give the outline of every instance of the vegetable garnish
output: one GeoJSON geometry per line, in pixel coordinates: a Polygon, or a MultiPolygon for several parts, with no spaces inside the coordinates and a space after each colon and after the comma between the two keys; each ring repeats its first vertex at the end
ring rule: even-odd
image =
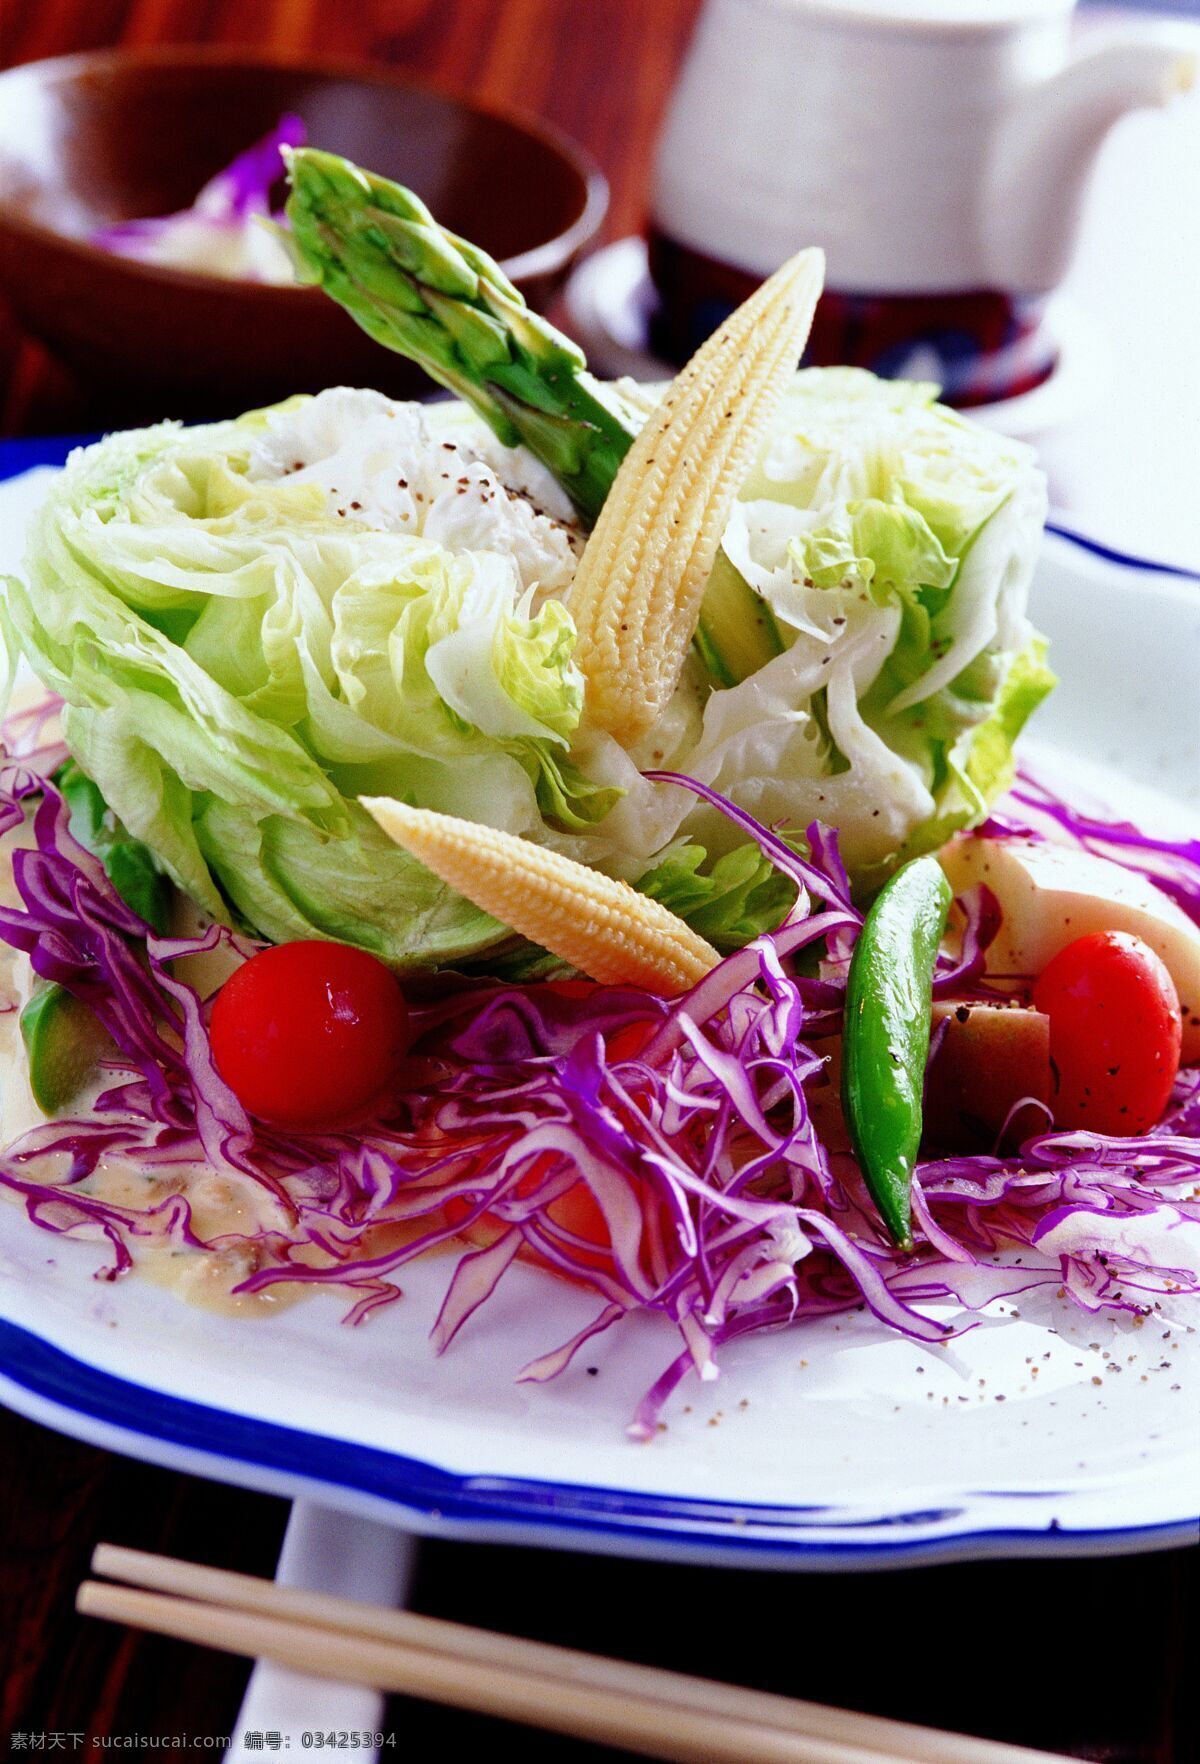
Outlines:
{"type": "Polygon", "coordinates": [[[587,681],[587,710],[594,723],[628,744],[656,725],[674,694],[697,627],[702,602],[734,501],[803,351],[823,281],[824,254],[808,249],[789,260],[716,330],[677,377],[660,406],[651,412],[624,460],[584,551],[567,599],[578,633],[576,657],[587,681]]]}
{"type": "Polygon", "coordinates": [[[950,885],[935,859],[927,857],[911,861],[891,878],[874,901],[855,944],[848,975],[843,1036],[842,1095],[847,1124],[863,1176],[896,1245],[911,1249],[911,1184],[921,1142],[923,1085],[930,1044],[933,973],[952,900],[950,885]]]}
{"type": "MultiPolygon", "coordinates": [[[[741,483],[700,607],[695,646],[702,678],[726,689],[705,705],[686,677],[666,719],[681,745],[651,753],[741,801],[765,822],[802,828],[815,818],[837,825],[851,872],[939,847],[956,829],[974,824],[1013,779],[1013,742],[1055,681],[1025,607],[1046,510],[1046,484],[1029,448],[973,424],[937,402],[937,387],[838,368],[801,371],[784,394],[757,460],[741,483]]],[[[585,525],[596,520],[646,411],[588,373],[578,346],[529,308],[490,258],[443,228],[412,192],[334,156],[305,148],[290,156],[292,244],[303,280],[317,283],[367,331],[469,403],[502,443],[527,447],[567,492],[585,525]]],[[[647,862],[682,830],[666,798],[638,789],[639,770],[620,742],[607,741],[588,759],[603,784],[625,789],[628,799],[603,831],[619,836],[622,859],[647,862]]],[[[685,832],[718,838],[718,819],[697,808],[685,832]]]]}
{"type": "Polygon", "coordinates": [[[217,994],[210,1018],[210,1038],[217,1069],[247,1110],[264,1121],[287,1128],[318,1128],[352,1122],[390,1093],[409,1040],[408,1013],[398,980],[382,963],[364,951],[329,942],[297,941],[261,950],[231,975],[217,994]]]}
{"type": "MultiPolygon", "coordinates": [[[[69,748],[117,816],[213,918],[236,916],[266,941],[326,937],[352,942],[400,968],[480,958],[500,939],[496,923],[442,887],[376,828],[356,799],[383,795],[534,838],[636,882],[671,869],[675,852],[729,855],[722,812],[647,779],[646,764],[668,761],[773,825],[837,824],[843,857],[856,880],[902,847],[914,854],[978,818],[1007,780],[1015,731],[1050,683],[1023,611],[1044,491],[1023,448],[969,428],[922,393],[824,370],[797,374],[725,536],[778,609],[788,644],[737,685],[711,693],[693,661],[644,752],[582,728],[585,686],[566,602],[579,540],[563,490],[523,451],[515,460],[463,409],[396,404],[375,393],[334,390],[219,424],[118,434],[74,454],[31,526],[26,574],[4,584],[0,621],[46,685],[63,695],[69,748]],[[872,483],[889,499],[873,521],[854,514],[872,483]],[[920,682],[953,654],[954,686],[920,682]],[[836,540],[853,520],[852,557],[836,540]],[[901,690],[917,699],[893,714],[901,690]]],[[[705,593],[706,630],[753,635],[743,577],[715,571],[705,593]],[[721,581],[729,594],[724,622],[708,604],[721,581]]],[[[778,924],[778,892],[759,890],[748,933],[778,924]]],[[[664,901],[686,917],[697,894],[686,886],[664,901]]]]}
{"type": "Polygon", "coordinates": [[[287,206],[291,246],[301,280],[322,287],[380,344],[416,361],[436,382],[471,404],[505,446],[523,443],[549,467],[589,523],[600,510],[638,426],[621,396],[589,374],[580,347],[526,305],[524,297],[487,253],[443,228],[415,193],[335,155],[312,148],[285,154],[292,187],[287,206]]]}
{"type": "Polygon", "coordinates": [[[480,908],[588,976],[611,984],[638,985],[665,996],[675,996],[694,984],[718,964],[718,953],[669,909],[621,881],[535,843],[480,824],[411,807],[387,798],[363,798],[364,804],[389,837],[480,908]]]}
{"type": "Polygon", "coordinates": [[[189,208],[166,216],[118,222],[93,232],[92,242],[112,252],[160,266],[250,281],[286,284],[293,279],[288,254],[273,232],[259,223],[268,217],[281,222],[285,216],[272,214],[269,196],[284,172],[283,149],[300,146],[306,138],[305,125],[300,117],[285,113],[273,129],[204,185],[189,208]]]}
{"type": "MultiPolygon", "coordinates": [[[[682,1348],[640,1404],[631,1432],[649,1438],[672,1391],[690,1369],[711,1378],[720,1346],[742,1335],[868,1305],[886,1324],[921,1341],[940,1341],[970,1325],[991,1298],[1060,1285],[1080,1306],[1142,1314],[1176,1293],[1200,1293],[1200,1070],[1182,1073],[1164,1121],[1136,1141],[1079,1132],[1037,1134],[1016,1157],[957,1157],[919,1164],[913,1178],[912,1253],[890,1242],[852,1161],[825,1150],[808,1102],[826,1069],[822,1041],[842,1020],[847,962],[861,923],[829,832],[810,827],[808,859],[760,828],[763,846],[799,888],[789,923],[727,958],[678,1002],[627,987],[440,983],[413,1006],[413,1042],[403,1095],[356,1132],[292,1133],[252,1121],[218,1073],[206,1028],[207,1005],[171,968],[173,959],[231,939],[220,926],[187,941],[151,935],[117,896],[101,864],[71,838],[61,796],[27,767],[0,773],[0,821],[13,829],[33,805],[36,848],[13,857],[20,908],[0,910],[0,938],[29,953],[35,970],[86,1000],[117,1043],[106,1091],[76,1118],[35,1127],[3,1155],[0,1180],[45,1230],[108,1239],[111,1279],[151,1245],[236,1256],[253,1268],[238,1290],[317,1286],[345,1290],[354,1322],[399,1296],[395,1276],[416,1255],[490,1225],[458,1259],[433,1335],[444,1349],[521,1254],[557,1269],[596,1293],[600,1308],[590,1326],[519,1373],[537,1382],[561,1373],[581,1345],[634,1309],[658,1312],[680,1332],[682,1348]],[[209,1162],[257,1199],[268,1222],[205,1237],[179,1174],[191,1160],[209,1162]],[[97,1172],[112,1157],[131,1159],[148,1179],[144,1205],[98,1193],[97,1172]],[[796,973],[791,959],[810,949],[827,951],[822,972],[796,973]],[[583,1183],[588,1203],[559,1204],[583,1183]]],[[[957,970],[934,981],[960,987],[981,969],[981,919],[957,970]]]]}
{"type": "Polygon", "coordinates": [[[1033,1005],[1050,1020],[1050,1053],[1055,1073],[1054,1113],[1061,1125],[1126,1136],[1145,1133],[1162,1118],[1180,1065],[1181,1024],[1179,1000],[1171,976],[1161,959],[1141,940],[1125,932],[1096,932],[1073,941],[1041,972],[1033,988],[1033,1005]]]}

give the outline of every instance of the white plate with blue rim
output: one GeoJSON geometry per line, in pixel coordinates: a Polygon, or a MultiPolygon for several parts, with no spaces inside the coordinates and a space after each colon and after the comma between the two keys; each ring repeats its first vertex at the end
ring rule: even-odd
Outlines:
{"type": "MultiPolygon", "coordinates": [[[[630,1444],[623,1425],[675,1348],[671,1330],[654,1318],[630,1318],[547,1387],[515,1384],[517,1369],[588,1319],[587,1296],[532,1269],[515,1268],[482,1314],[439,1359],[427,1339],[450,1269],[438,1256],[404,1270],[404,1297],[360,1329],[345,1328],[337,1299],[326,1295],[264,1315],[236,1317],[193,1308],[149,1280],[96,1281],[97,1246],[39,1233],[16,1205],[0,1204],[0,1398],[18,1412],[70,1435],[158,1464],[388,1520],[419,1533],[761,1567],[848,1569],[1015,1555],[1117,1553],[1175,1546],[1200,1537],[1200,1317],[1178,1312],[1137,1325],[1088,1317],[1049,1295],[997,1304],[983,1326],[936,1350],[897,1337],[858,1313],[727,1346],[719,1381],[681,1387],[650,1445],[630,1444]]],[[[1047,536],[1032,598],[1063,683],[1039,715],[1034,753],[1043,768],[1134,816],[1184,827],[1200,825],[1200,577],[1120,554],[1059,526],[1047,536]]],[[[37,452],[0,446],[0,525],[6,556],[42,483],[26,474],[37,452]]]]}

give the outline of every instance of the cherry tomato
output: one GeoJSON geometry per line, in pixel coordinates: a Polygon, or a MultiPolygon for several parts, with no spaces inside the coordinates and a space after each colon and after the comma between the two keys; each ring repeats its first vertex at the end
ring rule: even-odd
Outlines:
{"type": "MultiPolygon", "coordinates": [[[[587,1184],[581,1178],[546,1208],[548,1218],[588,1246],[574,1250],[581,1267],[605,1270],[611,1266],[611,1238],[605,1217],[587,1184]]],[[[490,1212],[469,1223],[463,1223],[471,1210],[470,1203],[457,1198],[446,1203],[445,1213],[449,1222],[462,1225],[463,1239],[478,1247],[489,1247],[507,1227],[490,1212]]],[[[612,1063],[638,1058],[657,1027],[656,1022],[649,1018],[628,1023],[608,1033],[605,1052],[612,1063]]],[[[539,989],[570,1000],[584,1000],[602,989],[599,983],[583,978],[538,982],[531,995],[539,989]]],[[[516,1186],[517,1195],[527,1195],[537,1187],[554,1167],[555,1160],[549,1156],[538,1159],[516,1186]]],[[[520,1258],[569,1279],[574,1278],[533,1248],[522,1248],[520,1258]]]]}
{"type": "Polygon", "coordinates": [[[1126,1137],[1145,1132],[1162,1118],[1180,1062],[1181,1010],[1172,978],[1159,956],[1135,935],[1118,932],[1096,932],[1073,941],[1049,963],[1035,984],[1032,1003],[1050,1019],[1050,1055],[1057,1086],[1053,1100],[1056,1125],[1061,1129],[1079,1128],[1126,1137]]]}
{"type": "Polygon", "coordinates": [[[365,951],[327,941],[298,941],[268,948],[248,960],[222,987],[213,1007],[209,1034],[218,1071],[250,1113],[278,1126],[305,1128],[338,1125],[359,1116],[380,1100],[394,1078],[409,1041],[408,1013],[398,981],[380,961],[365,951]]]}
{"type": "MultiPolygon", "coordinates": [[[[611,1241],[606,1221],[589,1188],[581,1179],[546,1208],[548,1217],[592,1248],[576,1251],[580,1261],[586,1267],[606,1268],[611,1260],[611,1241]]],[[[470,1223],[463,1223],[462,1236],[475,1246],[486,1247],[495,1241],[507,1227],[489,1211],[470,1223]]],[[[544,1180],[555,1162],[548,1156],[537,1160],[529,1172],[522,1177],[515,1190],[518,1195],[527,1195],[544,1180]]],[[[445,1211],[448,1221],[456,1224],[465,1220],[471,1209],[468,1201],[455,1199],[446,1203],[445,1211]]],[[[533,1249],[522,1249],[522,1258],[557,1273],[566,1273],[533,1249]]]]}
{"type": "MultiPolygon", "coordinates": [[[[545,1208],[548,1218],[580,1241],[572,1252],[581,1274],[569,1273],[530,1245],[521,1247],[519,1258],[570,1281],[587,1278],[582,1270],[610,1271],[612,1263],[612,1243],[606,1218],[587,1184],[581,1178],[545,1208]]],[[[490,1247],[508,1227],[494,1213],[486,1212],[470,1222],[466,1222],[472,1206],[467,1200],[456,1198],[446,1202],[444,1210],[447,1222],[458,1227],[463,1238],[477,1248],[490,1247]]],[[[517,1195],[530,1194],[550,1172],[555,1162],[550,1156],[539,1158],[516,1186],[517,1195]]],[[[658,1205],[661,1232],[665,1235],[671,1230],[665,1207],[643,1195],[643,1205],[658,1205]]],[[[643,1245],[642,1268],[649,1278],[651,1273],[649,1245],[643,1245]]]]}
{"type": "MultiPolygon", "coordinates": [[[[657,1025],[654,1019],[648,1016],[611,1031],[605,1041],[606,1054],[610,1063],[616,1064],[637,1058],[654,1035],[657,1025]]],[[[603,989],[601,983],[586,979],[572,979],[544,981],[537,984],[544,990],[569,999],[583,999],[603,989]]]]}
{"type": "Polygon", "coordinates": [[[600,988],[600,983],[581,977],[579,978],[539,981],[537,986],[546,992],[569,999],[580,999],[589,997],[600,988]]]}

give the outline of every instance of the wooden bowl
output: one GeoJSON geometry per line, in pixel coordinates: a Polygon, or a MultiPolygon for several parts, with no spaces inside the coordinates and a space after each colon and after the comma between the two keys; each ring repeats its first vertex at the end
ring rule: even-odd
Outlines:
{"type": "Polygon", "coordinates": [[[383,70],[218,49],[184,48],[90,52],[19,66],[0,74],[0,287],[23,322],[98,394],[104,408],[128,420],[232,413],[297,392],[334,384],[373,385],[405,397],[430,389],[421,371],[374,343],[319,290],[248,283],[147,265],[92,246],[90,236],[99,225],[187,208],[204,182],[291,110],[305,119],[311,144],[343,154],[415,189],[442,222],[496,256],[533,306],[544,306],[601,222],[607,205],[607,183],[584,152],[544,126],[415,85],[383,70]]]}

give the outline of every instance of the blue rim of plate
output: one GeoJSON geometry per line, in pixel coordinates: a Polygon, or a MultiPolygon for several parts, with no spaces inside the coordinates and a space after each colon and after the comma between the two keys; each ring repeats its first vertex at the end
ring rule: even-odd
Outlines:
{"type": "Polygon", "coordinates": [[[1057,520],[1049,520],[1044,531],[1070,543],[1085,552],[1117,566],[1172,578],[1200,583],[1200,572],[1183,566],[1146,559],[1111,546],[1070,527],[1057,520]]]}
{"type": "MultiPolygon", "coordinates": [[[[87,1439],[92,1429],[116,1438],[116,1448],[135,1456],[139,1440],[154,1446],[158,1461],[170,1464],[172,1452],[194,1458],[199,1473],[296,1493],[323,1489],[387,1507],[417,1530],[461,1537],[504,1536],[506,1540],[793,1569],[904,1566],[941,1560],[1037,1553],[1077,1554],[1169,1548],[1197,1541],[1200,1517],[1132,1527],[1076,1528],[1069,1524],[1070,1495],[981,1490],[939,1510],[888,1514],[869,1521],[834,1508],[757,1505],[483,1474],[457,1474],[416,1458],[219,1409],[140,1385],[82,1361],[28,1330],[0,1317],[0,1384],[10,1406],[87,1439]],[[970,1530],[970,1507],[986,1501],[1021,1504],[1031,1523],[970,1530]]],[[[0,482],[39,465],[63,463],[69,450],[92,436],[0,442],[0,482]]],[[[1056,522],[1046,530],[1087,553],[1118,566],[1200,583],[1198,572],[1126,554],[1056,522]]]]}
{"type": "Polygon", "coordinates": [[[774,1568],[811,1569],[873,1568],[1024,1553],[1076,1555],[1156,1550],[1190,1544],[1200,1535],[1200,1521],[1189,1518],[1133,1527],[1075,1528],[1069,1522],[1070,1495],[981,1491],[940,1509],[892,1513],[868,1521],[835,1508],[740,1503],[493,1475],[453,1473],[416,1458],[234,1413],[139,1385],[80,1361],[26,1329],[0,1319],[0,1383],[84,1426],[61,1429],[92,1439],[88,1423],[123,1451],[120,1435],[164,1448],[158,1459],[169,1466],[181,1452],[197,1472],[293,1494],[334,1489],[364,1502],[381,1503],[413,1530],[465,1539],[480,1538],[774,1568]],[[1038,1517],[1033,1523],[981,1530],[929,1530],[969,1518],[972,1502],[1018,1502],[1038,1517]]]}

